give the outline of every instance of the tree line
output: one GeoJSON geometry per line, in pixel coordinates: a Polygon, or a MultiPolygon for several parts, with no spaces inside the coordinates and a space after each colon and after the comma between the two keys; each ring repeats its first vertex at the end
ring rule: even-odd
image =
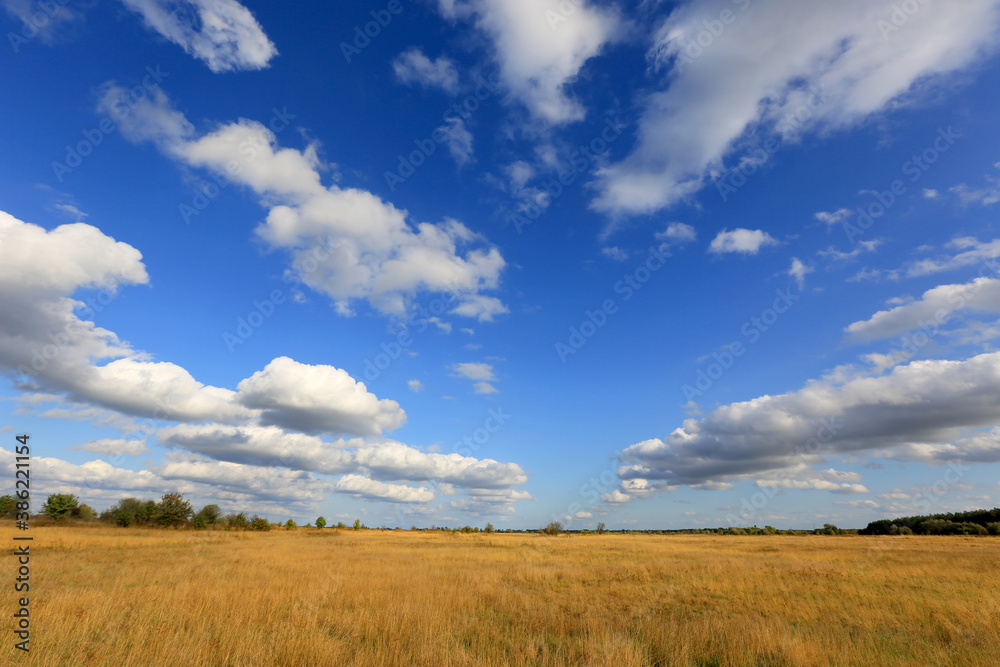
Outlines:
{"type": "Polygon", "coordinates": [[[863,535],[907,535],[911,534],[926,535],[1000,535],[1000,507],[989,510],[977,510],[955,513],[945,513],[876,520],[869,523],[867,527],[858,532],[863,535]]]}

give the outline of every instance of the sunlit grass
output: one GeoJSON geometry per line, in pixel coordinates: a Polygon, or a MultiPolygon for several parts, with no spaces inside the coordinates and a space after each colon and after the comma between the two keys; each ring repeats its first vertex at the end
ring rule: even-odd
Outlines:
{"type": "MultiPolygon", "coordinates": [[[[299,530],[246,533],[63,527],[32,528],[31,655],[13,650],[13,634],[5,631],[10,664],[147,666],[260,665],[1000,665],[1000,539],[948,537],[883,538],[796,536],[466,535],[434,532],[299,530]]],[[[0,560],[0,576],[5,578],[2,614],[13,628],[15,558],[0,560]]],[[[7,528],[0,535],[11,546],[13,532],[7,528]]]]}

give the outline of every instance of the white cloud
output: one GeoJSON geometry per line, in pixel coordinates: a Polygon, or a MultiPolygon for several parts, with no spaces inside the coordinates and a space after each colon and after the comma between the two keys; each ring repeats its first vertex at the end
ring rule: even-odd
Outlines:
{"type": "Polygon", "coordinates": [[[454,63],[448,58],[440,57],[432,61],[418,48],[414,47],[400,54],[392,63],[395,75],[402,83],[410,85],[417,84],[430,88],[437,87],[450,94],[457,94],[459,85],[459,75],[454,63]]]}
{"type": "Polygon", "coordinates": [[[412,379],[408,381],[408,388],[415,393],[421,392],[424,388],[423,383],[418,379],[412,379]]]}
{"type": "MultiPolygon", "coordinates": [[[[976,189],[971,188],[964,183],[949,189],[949,192],[956,194],[959,198],[961,205],[966,206],[977,204],[983,206],[990,206],[1000,201],[1000,179],[989,175],[985,176],[986,184],[983,188],[976,189]]],[[[996,166],[1000,167],[1000,162],[996,166]]]]}
{"type": "Polygon", "coordinates": [[[367,390],[364,384],[353,379],[346,371],[327,365],[306,365],[285,357],[279,357],[270,362],[265,368],[239,383],[237,401],[246,407],[263,410],[258,419],[262,425],[273,425],[306,433],[343,433],[357,435],[379,435],[385,430],[393,430],[406,422],[405,414],[396,401],[378,398],[367,390]]]}
{"type": "Polygon", "coordinates": [[[677,222],[671,222],[664,231],[655,233],[655,238],[670,243],[684,243],[696,241],[697,236],[695,228],[688,224],[677,222]]]}
{"type": "Polygon", "coordinates": [[[762,230],[753,230],[738,228],[731,231],[724,229],[718,233],[709,246],[709,253],[732,253],[757,254],[762,247],[778,245],[778,241],[762,230]]]}
{"type": "Polygon", "coordinates": [[[181,47],[189,54],[205,62],[212,71],[217,73],[235,70],[258,70],[268,66],[269,61],[277,54],[274,44],[270,41],[251,12],[236,0],[122,0],[126,6],[140,14],[148,27],[181,47]]]}
{"type": "Polygon", "coordinates": [[[631,446],[620,452],[622,479],[662,480],[666,483],[692,485],[818,464],[825,455],[866,452],[906,452],[918,447],[946,448],[951,459],[1000,457],[1000,449],[970,441],[965,433],[1000,422],[1000,353],[988,353],[962,361],[919,360],[895,367],[890,373],[876,377],[856,376],[840,382],[830,379],[814,380],[798,391],[720,406],[700,418],[690,418],[663,439],[655,438],[631,446]]]}
{"type": "Polygon", "coordinates": [[[940,194],[938,190],[928,188],[924,188],[922,192],[925,199],[935,199],[939,198],[940,194]]]}
{"type": "Polygon", "coordinates": [[[623,161],[598,170],[600,194],[592,204],[598,210],[614,214],[648,214],[672,204],[703,187],[707,173],[719,171],[724,158],[758,140],[774,137],[792,141],[803,132],[827,132],[854,125],[879,112],[897,107],[920,84],[921,90],[978,61],[995,48],[1000,34],[1000,4],[995,0],[972,0],[960,4],[940,2],[924,4],[901,29],[884,38],[878,22],[891,20],[893,5],[854,0],[820,4],[790,0],[763,0],[741,11],[728,0],[707,0],[680,5],[662,23],[648,57],[655,70],[660,70],[664,87],[645,96],[635,149],[623,161]],[[732,10],[736,19],[698,54],[696,41],[708,21],[717,21],[722,10],[732,10]]]}
{"type": "Polygon", "coordinates": [[[429,502],[435,498],[434,492],[425,487],[413,487],[405,485],[384,483],[358,475],[351,474],[341,477],[334,485],[335,490],[342,493],[360,498],[393,502],[414,503],[424,503],[429,502]]]}
{"type": "Polygon", "coordinates": [[[357,439],[328,442],[314,436],[287,432],[273,426],[230,426],[213,424],[201,425],[182,424],[157,431],[157,439],[166,445],[181,448],[222,461],[257,466],[276,466],[328,475],[359,474],[383,481],[440,481],[464,488],[491,488],[500,489],[525,483],[528,477],[517,464],[462,456],[456,453],[446,454],[424,452],[392,440],[368,440],[357,439]]]}
{"type": "Polygon", "coordinates": [[[439,0],[440,11],[445,17],[471,19],[491,40],[494,58],[499,66],[503,83],[513,96],[527,107],[534,117],[552,124],[558,124],[583,119],[584,108],[569,95],[566,89],[576,78],[587,60],[599,54],[604,46],[618,36],[622,27],[616,13],[583,0],[564,2],[556,0],[439,0]]]}
{"type": "Polygon", "coordinates": [[[100,439],[87,442],[72,448],[76,450],[100,454],[105,454],[113,456],[125,455],[128,456],[138,456],[149,451],[145,445],[145,439],[134,440],[118,439],[100,439]]]}
{"type": "Polygon", "coordinates": [[[813,268],[804,264],[797,258],[793,258],[791,265],[786,274],[794,278],[800,291],[804,288],[804,283],[806,274],[813,272],[813,268]]]}
{"type": "MultiPolygon", "coordinates": [[[[507,309],[496,299],[479,293],[497,287],[505,262],[497,249],[479,242],[483,240],[462,223],[449,218],[438,224],[424,223],[408,224],[406,213],[365,190],[322,185],[316,144],[302,151],[279,147],[274,133],[259,122],[244,120],[223,125],[210,133],[194,139],[192,127],[159,90],[151,99],[143,100],[118,121],[124,135],[133,140],[149,140],[186,165],[210,169],[254,190],[268,209],[267,219],[256,228],[256,235],[273,248],[285,250],[291,256],[289,275],[331,298],[340,314],[352,314],[351,301],[364,298],[380,312],[402,317],[418,292],[449,292],[457,302],[451,313],[487,320],[507,309]]],[[[109,84],[98,109],[113,114],[122,89],[109,84]]]]}
{"type": "Polygon", "coordinates": [[[471,160],[473,155],[473,136],[466,127],[462,118],[453,117],[446,120],[446,124],[438,128],[444,135],[446,144],[452,157],[459,166],[463,166],[471,160]]]}
{"type": "Polygon", "coordinates": [[[758,480],[755,482],[758,487],[765,488],[791,489],[798,490],[826,490],[836,493],[848,494],[865,493],[869,492],[865,486],[860,484],[844,483],[839,483],[826,480],[814,479],[803,480],[781,479],[779,480],[758,480]]]}
{"type": "Polygon", "coordinates": [[[888,277],[895,279],[920,277],[962,268],[979,264],[984,267],[989,267],[991,271],[996,271],[996,257],[1000,256],[1000,238],[987,242],[981,242],[971,237],[961,237],[950,242],[948,246],[959,251],[951,254],[911,262],[901,269],[889,272],[888,277]]]}
{"type": "Polygon", "coordinates": [[[831,226],[835,225],[854,214],[854,212],[845,208],[841,208],[832,212],[821,211],[814,214],[815,219],[828,225],[831,226]]]}
{"type": "Polygon", "coordinates": [[[627,260],[629,256],[627,252],[616,246],[606,247],[601,249],[601,254],[615,261],[623,261],[627,260]]]}
{"type": "MultiPolygon", "coordinates": [[[[2,0],[0,3],[11,17],[17,19],[25,26],[30,26],[33,30],[30,34],[44,43],[49,44],[55,43],[66,30],[84,18],[84,14],[73,7],[71,3],[63,2],[56,4],[51,4],[42,0],[2,0]]],[[[17,39],[25,34],[23,27],[19,26],[17,33],[13,32],[8,33],[8,39],[17,54],[20,43],[17,39]]]]}
{"type": "Polygon", "coordinates": [[[451,368],[457,376],[463,377],[472,380],[493,381],[495,378],[492,365],[480,362],[464,362],[455,364],[451,368]]]}
{"type": "Polygon", "coordinates": [[[601,500],[610,504],[624,504],[632,501],[632,497],[616,489],[608,493],[601,494],[601,500]]]}
{"type": "Polygon", "coordinates": [[[848,261],[856,258],[862,254],[869,252],[874,253],[882,242],[879,240],[873,240],[869,241],[859,241],[851,251],[847,252],[840,251],[830,245],[826,250],[817,251],[817,255],[828,258],[834,261],[848,261]]]}
{"type": "Polygon", "coordinates": [[[966,309],[1000,313],[1000,279],[982,277],[965,284],[941,285],[928,290],[918,299],[903,304],[891,309],[879,311],[867,320],[855,322],[845,328],[845,332],[855,341],[860,342],[883,339],[927,326],[934,331],[950,319],[952,314],[966,309]]]}

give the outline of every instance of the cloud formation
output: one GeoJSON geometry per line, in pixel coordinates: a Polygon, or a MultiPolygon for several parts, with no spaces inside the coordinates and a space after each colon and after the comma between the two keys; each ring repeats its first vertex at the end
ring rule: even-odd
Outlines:
{"type": "Polygon", "coordinates": [[[212,71],[218,73],[236,70],[257,70],[267,67],[270,60],[278,54],[275,46],[268,38],[251,12],[236,0],[121,0],[125,5],[142,16],[147,27],[180,46],[189,54],[205,62],[212,71]]]}

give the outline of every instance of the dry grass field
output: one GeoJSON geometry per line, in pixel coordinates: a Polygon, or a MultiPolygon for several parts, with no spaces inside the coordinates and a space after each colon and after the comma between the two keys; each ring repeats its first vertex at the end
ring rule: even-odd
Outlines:
{"type": "MultiPolygon", "coordinates": [[[[247,533],[70,527],[32,528],[31,653],[13,650],[13,634],[5,630],[4,662],[11,665],[149,667],[283,665],[747,665],[1000,665],[1000,539],[951,537],[693,536],[454,534],[440,532],[300,530],[247,533]]],[[[13,627],[15,557],[0,559],[6,626],[13,627]]],[[[12,546],[13,529],[4,529],[0,537],[12,546]]]]}

